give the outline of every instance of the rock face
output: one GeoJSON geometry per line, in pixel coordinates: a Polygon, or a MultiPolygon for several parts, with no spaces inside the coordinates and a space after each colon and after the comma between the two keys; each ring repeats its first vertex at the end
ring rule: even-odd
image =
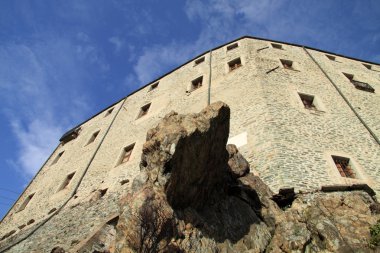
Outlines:
{"type": "Polygon", "coordinates": [[[134,179],[131,191],[127,192],[120,202],[120,213],[119,218],[106,225],[79,252],[116,252],[121,253],[144,252],[211,252],[215,253],[260,252],[376,252],[376,248],[370,248],[370,227],[374,225],[380,217],[378,210],[379,205],[366,191],[314,192],[295,195],[292,189],[286,189],[276,195],[256,176],[249,173],[249,165],[234,145],[226,145],[229,131],[229,122],[230,110],[226,104],[218,102],[211,105],[198,114],[182,115],[173,112],[167,115],[156,127],[148,132],[140,165],[141,173],[134,179]]]}

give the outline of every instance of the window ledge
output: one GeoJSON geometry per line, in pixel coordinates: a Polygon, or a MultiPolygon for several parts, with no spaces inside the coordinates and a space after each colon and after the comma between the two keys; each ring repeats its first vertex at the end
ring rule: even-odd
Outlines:
{"type": "Polygon", "coordinates": [[[316,110],[304,108],[307,110],[312,114],[316,115],[320,115],[326,113],[325,111],[319,110],[318,109],[316,110]]]}
{"type": "Polygon", "coordinates": [[[301,72],[301,71],[296,69],[282,68],[285,70],[293,71],[297,72],[301,72]]]}

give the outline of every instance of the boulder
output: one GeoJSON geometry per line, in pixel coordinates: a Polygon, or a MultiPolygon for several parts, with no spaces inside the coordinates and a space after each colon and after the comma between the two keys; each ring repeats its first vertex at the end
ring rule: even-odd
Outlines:
{"type": "Polygon", "coordinates": [[[225,104],[218,101],[196,114],[181,115],[172,112],[165,116],[156,127],[148,131],[140,164],[140,173],[134,180],[131,188],[127,190],[120,202],[120,216],[116,229],[115,252],[229,252],[233,253],[246,252],[376,252],[369,243],[371,239],[370,229],[380,217],[378,213],[379,205],[366,188],[350,187],[326,188],[322,191],[296,194],[293,188],[283,189],[276,195],[259,177],[249,173],[249,164],[234,145],[226,145],[229,132],[229,124],[230,108],[225,104]]]}
{"type": "Polygon", "coordinates": [[[228,144],[226,148],[229,155],[228,166],[229,164],[229,170],[233,178],[238,178],[247,175],[250,171],[250,167],[248,162],[239,152],[237,148],[234,144],[228,144]]]}

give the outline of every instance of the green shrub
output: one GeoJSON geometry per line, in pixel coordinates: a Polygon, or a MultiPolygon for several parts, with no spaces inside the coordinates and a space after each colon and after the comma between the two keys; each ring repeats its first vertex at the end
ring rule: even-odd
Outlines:
{"type": "Polygon", "coordinates": [[[380,246],[380,220],[378,220],[376,224],[370,227],[370,236],[371,234],[370,245],[373,247],[380,246]]]}

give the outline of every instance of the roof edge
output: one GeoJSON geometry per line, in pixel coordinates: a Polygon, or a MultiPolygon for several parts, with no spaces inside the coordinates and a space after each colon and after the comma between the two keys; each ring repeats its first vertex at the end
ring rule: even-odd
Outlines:
{"type": "Polygon", "coordinates": [[[342,57],[371,64],[380,65],[380,63],[373,62],[339,54],[332,52],[328,51],[299,44],[274,40],[258,37],[247,35],[245,35],[233,40],[232,40],[213,48],[203,52],[192,58],[175,68],[158,77],[130,93],[116,102],[105,108],[91,117],[72,128],[75,129],[79,127],[100,114],[109,108],[116,105],[123,100],[145,88],[150,85],[158,81],[168,75],[169,75],[187,64],[204,55],[211,51],[213,51],[223,47],[234,42],[244,39],[252,39],[271,42],[279,43],[294,46],[301,47],[313,50],[324,53],[331,54],[342,57]]]}

